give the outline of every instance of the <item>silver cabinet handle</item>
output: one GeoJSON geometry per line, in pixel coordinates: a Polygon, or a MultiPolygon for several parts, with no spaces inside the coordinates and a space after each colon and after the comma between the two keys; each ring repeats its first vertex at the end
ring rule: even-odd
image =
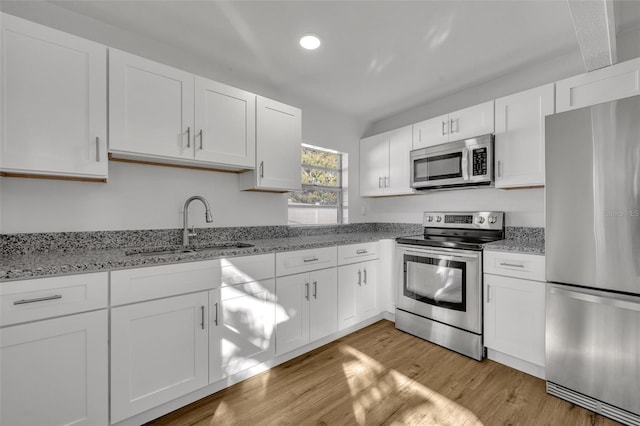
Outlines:
{"type": "Polygon", "coordinates": [[[100,163],[100,139],[97,135],[96,138],[96,162],[100,163]]]}
{"type": "Polygon", "coordinates": [[[458,119],[451,119],[450,122],[450,133],[458,132],[458,119]],[[456,127],[454,131],[453,127],[453,126],[455,122],[456,127]]]}
{"type": "Polygon", "coordinates": [[[259,174],[260,178],[264,178],[264,161],[261,161],[260,164],[259,170],[259,174]]]}
{"type": "Polygon", "coordinates": [[[319,259],[317,257],[313,257],[311,258],[307,258],[303,259],[304,264],[305,263],[318,261],[319,259]]]}
{"type": "Polygon", "coordinates": [[[386,176],[384,178],[385,185],[384,183],[385,188],[389,187],[389,183],[388,183],[390,179],[388,178],[390,177],[386,176]]]}
{"type": "Polygon", "coordinates": [[[357,254],[366,254],[368,253],[367,249],[359,249],[361,250],[357,250],[356,253],[357,254]]]}
{"type": "Polygon", "coordinates": [[[366,286],[367,284],[367,271],[365,267],[363,270],[363,273],[364,277],[363,281],[366,286]]]}
{"type": "Polygon", "coordinates": [[[360,287],[362,283],[362,274],[361,270],[358,270],[358,281],[357,283],[360,287]]]}
{"type": "Polygon", "coordinates": [[[382,182],[381,184],[382,178],[383,177],[379,177],[379,188],[382,188],[382,182]]]}
{"type": "Polygon", "coordinates": [[[498,177],[501,177],[501,167],[502,165],[500,160],[498,160],[497,163],[497,173],[498,177]]]}
{"type": "Polygon", "coordinates": [[[446,135],[447,133],[445,131],[445,127],[447,123],[446,121],[442,121],[442,136],[446,135]]]}
{"type": "Polygon", "coordinates": [[[191,136],[190,131],[190,127],[187,127],[187,148],[191,147],[190,146],[190,140],[191,136]]]}
{"type": "Polygon", "coordinates": [[[203,304],[201,307],[201,329],[204,330],[205,328],[205,315],[204,310],[205,312],[205,307],[203,304]]]}
{"type": "Polygon", "coordinates": [[[201,128],[198,135],[199,135],[200,142],[199,146],[199,150],[203,150],[203,131],[201,128]]]}
{"type": "Polygon", "coordinates": [[[317,299],[317,281],[314,281],[313,284],[314,287],[313,291],[313,295],[314,299],[317,299]]]}
{"type": "Polygon", "coordinates": [[[503,262],[499,263],[500,266],[515,267],[520,268],[524,268],[524,265],[522,264],[516,264],[510,263],[503,262]]]}
{"type": "Polygon", "coordinates": [[[214,304],[215,308],[215,315],[214,322],[217,327],[218,325],[218,304],[217,302],[214,304]]]}
{"type": "Polygon", "coordinates": [[[491,285],[488,284],[487,287],[487,297],[486,302],[489,303],[490,303],[491,299],[490,293],[491,289],[491,285]]]}
{"type": "Polygon", "coordinates": [[[305,298],[308,302],[309,298],[309,283],[307,283],[309,282],[305,283],[305,298]]]}
{"type": "Polygon", "coordinates": [[[13,305],[19,305],[33,303],[51,300],[61,299],[63,295],[51,295],[53,296],[39,297],[40,298],[24,299],[18,300],[13,302],[13,305]]]}

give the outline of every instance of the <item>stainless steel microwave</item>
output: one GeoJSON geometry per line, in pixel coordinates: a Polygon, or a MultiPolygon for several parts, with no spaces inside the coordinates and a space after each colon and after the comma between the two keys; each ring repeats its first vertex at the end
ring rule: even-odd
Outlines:
{"type": "Polygon", "coordinates": [[[411,151],[410,155],[411,167],[411,187],[418,190],[439,189],[452,189],[464,187],[494,186],[494,137],[492,133],[474,138],[445,143],[411,151]]]}

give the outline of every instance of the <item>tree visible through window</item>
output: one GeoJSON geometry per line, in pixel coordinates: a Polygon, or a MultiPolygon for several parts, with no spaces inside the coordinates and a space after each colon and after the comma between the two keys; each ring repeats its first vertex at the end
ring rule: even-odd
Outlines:
{"type": "Polygon", "coordinates": [[[342,174],[343,164],[343,155],[337,152],[307,145],[302,145],[301,169],[302,191],[290,192],[288,210],[289,224],[334,224],[343,222],[343,178],[342,174]]]}

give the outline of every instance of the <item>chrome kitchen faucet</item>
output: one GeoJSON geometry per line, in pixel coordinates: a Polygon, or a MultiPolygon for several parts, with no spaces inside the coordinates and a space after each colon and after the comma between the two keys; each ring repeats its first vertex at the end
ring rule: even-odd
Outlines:
{"type": "Polygon", "coordinates": [[[213,217],[211,211],[210,206],[207,200],[201,196],[192,196],[186,200],[184,205],[183,212],[183,246],[189,246],[189,237],[195,237],[196,235],[195,229],[189,230],[188,225],[188,209],[191,202],[195,200],[200,200],[204,204],[205,208],[205,219],[207,223],[213,222],[213,217]]]}

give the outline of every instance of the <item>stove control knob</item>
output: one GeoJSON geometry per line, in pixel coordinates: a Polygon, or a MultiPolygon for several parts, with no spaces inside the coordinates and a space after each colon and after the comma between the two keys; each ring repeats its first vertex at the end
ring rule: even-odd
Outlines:
{"type": "Polygon", "coordinates": [[[428,222],[432,222],[433,220],[433,216],[429,216],[428,218],[428,222]]]}
{"type": "Polygon", "coordinates": [[[442,221],[442,217],[438,216],[436,219],[437,222],[441,222],[442,221]]]}
{"type": "Polygon", "coordinates": [[[480,215],[477,219],[477,221],[479,224],[483,224],[485,222],[485,218],[481,216],[480,215]]]}
{"type": "Polygon", "coordinates": [[[493,216],[490,216],[489,219],[489,223],[491,224],[495,224],[497,221],[497,217],[493,216]]]}

